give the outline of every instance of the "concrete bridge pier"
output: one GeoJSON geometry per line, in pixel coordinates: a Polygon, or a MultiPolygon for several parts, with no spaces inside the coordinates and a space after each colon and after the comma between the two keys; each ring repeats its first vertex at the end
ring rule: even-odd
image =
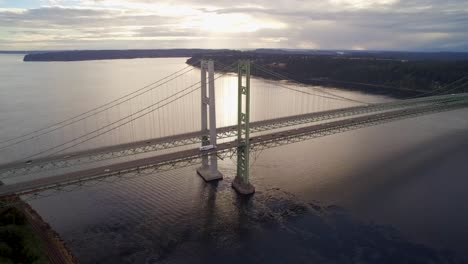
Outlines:
{"type": "MultiPolygon", "coordinates": [[[[206,133],[202,137],[202,147],[212,146],[215,149],[217,142],[216,120],[215,97],[214,65],[213,60],[202,60],[201,63],[201,130],[206,133]],[[208,91],[207,91],[207,72],[208,74],[208,91]],[[209,116],[209,131],[208,128],[208,114],[209,116]]],[[[216,153],[212,154],[207,154],[202,156],[202,166],[197,169],[197,173],[206,181],[210,181],[222,179],[223,175],[219,172],[216,153]]]]}

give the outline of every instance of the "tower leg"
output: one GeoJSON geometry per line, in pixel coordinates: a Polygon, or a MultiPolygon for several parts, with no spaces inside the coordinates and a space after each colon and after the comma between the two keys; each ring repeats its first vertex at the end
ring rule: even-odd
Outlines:
{"type": "MultiPolygon", "coordinates": [[[[216,148],[216,141],[217,137],[216,124],[215,94],[214,71],[214,62],[211,60],[207,61],[203,60],[201,63],[201,90],[202,120],[201,118],[202,125],[201,129],[207,134],[209,133],[209,137],[206,135],[202,136],[202,146],[212,145],[216,148]],[[208,76],[209,96],[207,96],[207,83],[206,74],[208,70],[208,76]],[[208,107],[209,108],[209,132],[208,130],[208,107]]],[[[197,173],[206,181],[218,180],[223,178],[223,175],[218,171],[217,158],[216,153],[208,155],[202,155],[202,166],[197,169],[197,173]]]]}
{"type": "Polygon", "coordinates": [[[255,193],[255,188],[249,181],[249,166],[250,144],[250,126],[249,128],[250,120],[250,61],[240,61],[238,71],[238,137],[237,160],[237,174],[231,186],[239,193],[245,195],[249,195],[255,193]],[[245,74],[245,86],[243,83],[244,76],[245,74]]]}
{"type": "MultiPolygon", "coordinates": [[[[208,132],[208,105],[207,82],[207,61],[203,60],[202,59],[200,68],[201,70],[201,131],[203,131],[205,135],[202,136],[202,146],[210,145],[209,144],[208,136],[206,135],[208,132]]],[[[208,157],[209,156],[206,155],[202,156],[202,168],[204,168],[208,167],[208,157]]]]}

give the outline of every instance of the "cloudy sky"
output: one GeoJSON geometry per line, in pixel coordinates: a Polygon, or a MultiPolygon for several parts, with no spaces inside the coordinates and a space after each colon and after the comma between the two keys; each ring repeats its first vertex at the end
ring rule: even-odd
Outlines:
{"type": "Polygon", "coordinates": [[[231,48],[240,49],[263,48],[340,49],[451,51],[468,51],[468,0],[253,0],[249,1],[218,0],[214,1],[192,0],[0,0],[0,50],[39,49],[96,49],[161,48],[231,48]]]}

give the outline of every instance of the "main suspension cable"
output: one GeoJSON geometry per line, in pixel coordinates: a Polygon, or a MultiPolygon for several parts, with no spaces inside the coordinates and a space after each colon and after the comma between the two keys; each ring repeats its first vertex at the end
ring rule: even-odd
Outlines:
{"type": "MultiPolygon", "coordinates": [[[[152,109],[153,107],[171,98],[180,94],[201,83],[200,81],[196,83],[187,87],[182,90],[175,93],[153,104],[127,116],[111,123],[98,129],[92,131],[86,134],[81,136],[50,148],[39,152],[29,156],[24,159],[28,159],[27,160],[38,156],[45,153],[58,149],[60,149],[52,153],[47,156],[48,157],[53,155],[64,151],[88,141],[102,135],[114,130],[142,117],[159,109],[187,95],[192,93],[201,87],[195,88],[188,92],[156,108],[152,109]],[[61,149],[60,148],[64,146],[77,141],[118,123],[123,121],[129,118],[131,119],[117,126],[100,133],[90,138],[85,139],[71,146],[61,149]],[[133,116],[147,110],[151,109],[149,112],[140,115],[136,117],[133,116]]],[[[227,74],[227,72],[215,78],[215,80],[227,74]]],[[[236,64],[233,64],[229,66],[230,68],[236,64]]]]}
{"type": "Polygon", "coordinates": [[[130,93],[120,97],[105,104],[94,108],[85,112],[70,118],[64,120],[54,124],[16,137],[0,142],[0,145],[14,141],[14,142],[0,147],[0,150],[25,142],[50,133],[78,122],[83,120],[87,118],[98,114],[116,106],[126,102],[141,95],[153,90],[177,78],[194,70],[195,69],[192,65],[188,65],[182,69],[175,72],[167,76],[130,93]],[[153,88],[152,86],[156,84],[159,84],[153,88]],[[190,70],[186,71],[188,68],[192,68],[190,70]],[[28,137],[29,136],[31,137],[24,139],[24,137],[28,137]],[[34,135],[39,132],[41,134],[34,135]],[[149,89],[146,91],[142,90],[149,89]],[[122,101],[122,99],[126,99],[122,101]],[[94,112],[98,110],[98,112],[94,112]]]}

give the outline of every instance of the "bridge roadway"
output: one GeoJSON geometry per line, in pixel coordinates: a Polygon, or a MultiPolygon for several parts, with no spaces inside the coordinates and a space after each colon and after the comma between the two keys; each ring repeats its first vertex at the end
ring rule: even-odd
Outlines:
{"type": "MultiPolygon", "coordinates": [[[[0,197],[10,196],[16,194],[20,195],[34,193],[50,189],[55,189],[74,184],[81,184],[87,181],[123,174],[142,171],[167,165],[172,166],[178,163],[185,162],[198,159],[204,155],[234,153],[238,145],[237,141],[233,141],[219,144],[216,149],[207,151],[201,151],[197,148],[182,151],[129,161],[117,164],[90,169],[23,182],[0,186],[0,197]]],[[[305,140],[311,138],[328,135],[359,128],[430,113],[453,110],[468,107],[468,100],[445,102],[432,105],[416,107],[411,109],[401,109],[382,113],[378,113],[325,123],[284,131],[276,132],[251,138],[250,142],[253,149],[274,147],[280,145],[299,141],[293,139],[305,140]]]]}
{"type": "MultiPolygon", "coordinates": [[[[208,134],[208,132],[198,131],[183,134],[122,144],[83,151],[48,157],[35,159],[29,164],[24,161],[0,165],[0,179],[17,175],[68,167],[76,165],[112,159],[173,148],[189,145],[201,142],[201,137],[208,134]]],[[[391,110],[401,108],[410,108],[446,102],[464,100],[468,98],[468,94],[459,94],[455,95],[447,95],[419,98],[379,104],[374,104],[366,106],[359,106],[314,113],[305,114],[255,122],[250,123],[251,133],[255,133],[292,126],[359,115],[391,110]]],[[[233,137],[237,135],[237,127],[234,126],[218,128],[218,139],[233,137]]]]}

